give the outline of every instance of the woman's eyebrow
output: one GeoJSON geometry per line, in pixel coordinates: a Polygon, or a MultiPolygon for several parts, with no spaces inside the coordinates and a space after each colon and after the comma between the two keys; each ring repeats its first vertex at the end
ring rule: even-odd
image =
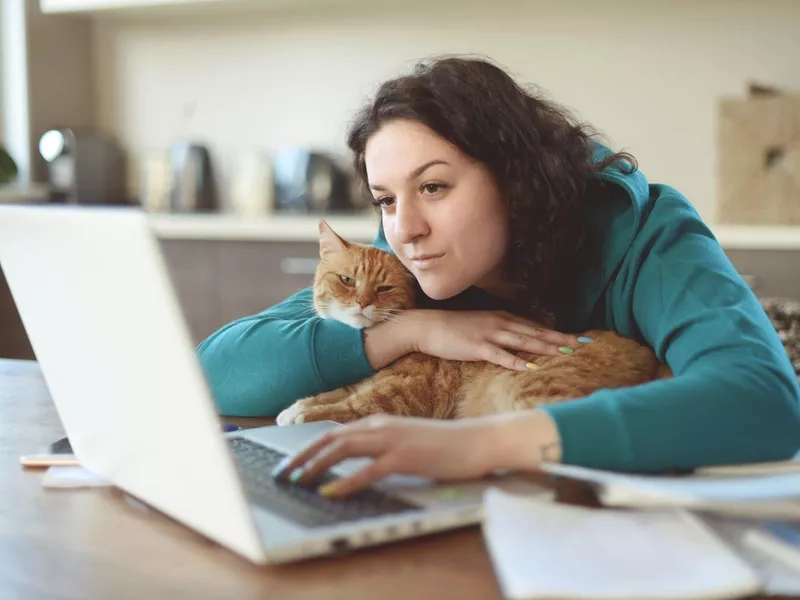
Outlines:
{"type": "MultiPolygon", "coordinates": [[[[439,159],[434,159],[423,164],[419,166],[414,169],[407,175],[406,180],[410,180],[416,178],[429,168],[435,165],[441,164],[445,165],[449,165],[449,162],[439,159]]],[[[383,186],[370,184],[370,189],[377,191],[387,191],[383,186]]]]}

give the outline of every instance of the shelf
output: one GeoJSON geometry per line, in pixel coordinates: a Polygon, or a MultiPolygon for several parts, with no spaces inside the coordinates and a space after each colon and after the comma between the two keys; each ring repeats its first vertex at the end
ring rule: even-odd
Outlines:
{"type": "MultiPolygon", "coordinates": [[[[39,0],[40,8],[43,13],[89,13],[128,10],[141,10],[157,8],[172,9],[190,9],[195,8],[199,5],[208,6],[231,6],[243,3],[238,0],[39,0]]],[[[264,0],[265,5],[269,0],[264,0]]]]}
{"type": "Polygon", "coordinates": [[[208,13],[252,11],[261,11],[297,9],[357,3],[361,0],[39,0],[41,12],[49,14],[84,14],[88,16],[95,15],[112,14],[116,16],[137,15],[147,15],[151,14],[167,16],[196,15],[200,11],[208,13]]]}
{"type": "Polygon", "coordinates": [[[715,225],[711,224],[710,227],[722,246],[727,249],[751,249],[774,250],[795,250],[800,249],[800,226],[756,226],[734,225],[715,225]]]}

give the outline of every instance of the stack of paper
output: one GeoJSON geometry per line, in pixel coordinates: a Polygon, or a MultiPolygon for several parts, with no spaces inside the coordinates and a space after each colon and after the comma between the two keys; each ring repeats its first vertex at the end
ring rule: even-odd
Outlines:
{"type": "Polygon", "coordinates": [[[485,495],[483,533],[505,598],[517,600],[541,598],[619,600],[734,598],[754,594],[762,588],[758,575],[696,517],[682,510],[600,510],[559,504],[513,495],[491,488],[485,495]]]}
{"type": "Polygon", "coordinates": [[[746,475],[725,472],[677,477],[634,475],[598,470],[575,466],[547,463],[542,469],[551,474],[578,479],[599,485],[598,496],[602,503],[609,506],[646,507],[681,507],[738,516],[800,520],[800,471],[792,469],[782,471],[758,472],[746,475]]]}

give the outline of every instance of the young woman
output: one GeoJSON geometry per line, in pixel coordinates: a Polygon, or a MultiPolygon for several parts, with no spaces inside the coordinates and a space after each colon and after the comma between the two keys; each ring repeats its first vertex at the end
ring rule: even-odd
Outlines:
{"type": "Polygon", "coordinates": [[[521,88],[506,72],[487,61],[449,58],[419,65],[412,74],[385,82],[353,123],[348,142],[357,168],[381,212],[382,226],[375,244],[394,252],[415,277],[428,300],[424,309],[411,310],[402,324],[387,322],[361,331],[340,323],[309,316],[310,289],[260,314],[233,322],[206,339],[197,350],[223,415],[275,415],[298,398],[354,383],[413,350],[450,359],[491,361],[511,369],[525,369],[514,349],[546,354],[567,353],[583,341],[573,334],[589,328],[614,330],[648,344],[676,377],[626,389],[602,390],[582,399],[534,410],[479,419],[448,422],[376,416],[336,429],[281,467],[276,476],[297,468],[294,479],[309,483],[320,472],[348,456],[374,456],[367,469],[324,490],[329,495],[345,495],[395,471],[444,479],[478,477],[497,469],[535,469],[544,459],[601,468],[650,472],[718,464],[781,459],[794,455],[800,445],[800,390],[786,353],[764,311],[686,198],[668,185],[650,184],[628,154],[614,154],[560,107],[521,88]],[[554,331],[534,327],[525,317],[553,316],[554,331]]]}

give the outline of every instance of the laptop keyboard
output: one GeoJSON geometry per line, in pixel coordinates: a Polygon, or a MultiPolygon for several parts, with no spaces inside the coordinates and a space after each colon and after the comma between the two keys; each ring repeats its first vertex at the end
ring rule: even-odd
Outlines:
{"type": "Polygon", "coordinates": [[[327,526],[345,522],[421,509],[419,507],[373,489],[368,489],[341,499],[329,499],[322,496],[316,491],[317,486],[339,478],[329,473],[319,477],[310,488],[286,481],[273,479],[270,472],[287,455],[243,438],[229,438],[229,443],[249,498],[257,505],[303,525],[310,527],[327,526]]]}

